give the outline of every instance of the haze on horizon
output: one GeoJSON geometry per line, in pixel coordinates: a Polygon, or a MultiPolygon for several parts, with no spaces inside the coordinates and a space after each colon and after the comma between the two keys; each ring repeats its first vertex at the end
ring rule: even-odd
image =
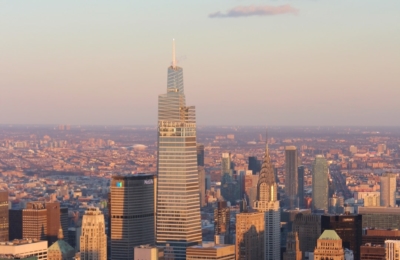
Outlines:
{"type": "Polygon", "coordinates": [[[197,123],[201,125],[364,125],[400,126],[398,114],[400,107],[400,1],[396,0],[377,1],[371,0],[346,1],[308,0],[285,1],[279,0],[197,0],[145,1],[135,2],[126,0],[116,1],[97,0],[83,1],[34,1],[0,1],[0,92],[0,124],[143,125],[155,125],[157,121],[157,97],[166,91],[167,68],[171,63],[171,50],[172,38],[176,38],[178,66],[183,67],[187,105],[196,105],[197,123]]]}

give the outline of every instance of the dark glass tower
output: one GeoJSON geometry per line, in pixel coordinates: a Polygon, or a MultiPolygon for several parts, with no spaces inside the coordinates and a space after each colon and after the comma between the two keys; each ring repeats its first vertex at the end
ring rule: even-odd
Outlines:
{"type": "Polygon", "coordinates": [[[299,204],[299,208],[304,208],[304,181],[305,167],[301,165],[301,166],[298,167],[298,190],[299,204]]]}
{"type": "Polygon", "coordinates": [[[127,176],[113,176],[111,181],[110,190],[110,201],[111,207],[110,211],[111,231],[111,259],[116,259],[127,260],[134,259],[134,252],[133,248],[140,245],[149,244],[154,245],[155,241],[155,218],[156,176],[149,174],[135,174],[127,176]]]}
{"type": "Polygon", "coordinates": [[[322,234],[325,230],[335,230],[336,232],[342,240],[343,247],[352,250],[354,254],[354,259],[360,259],[360,248],[362,241],[362,215],[321,215],[321,230],[322,234]]]}

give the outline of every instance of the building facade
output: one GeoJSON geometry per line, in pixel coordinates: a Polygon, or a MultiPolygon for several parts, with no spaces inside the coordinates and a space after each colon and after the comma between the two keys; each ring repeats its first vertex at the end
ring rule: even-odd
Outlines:
{"type": "Polygon", "coordinates": [[[10,241],[9,240],[9,208],[8,195],[8,191],[0,191],[0,242],[10,241]]]}
{"type": "Polygon", "coordinates": [[[136,246],[134,249],[134,260],[164,260],[164,253],[163,249],[155,246],[149,245],[139,245],[141,246],[136,246]]]}
{"type": "Polygon", "coordinates": [[[298,168],[298,195],[299,205],[298,205],[301,209],[305,207],[304,200],[305,199],[304,194],[304,183],[305,167],[302,165],[301,164],[298,168]]]}
{"type": "Polygon", "coordinates": [[[289,232],[287,238],[286,247],[286,251],[283,255],[283,260],[302,260],[302,253],[300,250],[299,241],[297,232],[289,232]]]}
{"type": "Polygon", "coordinates": [[[220,243],[225,244],[229,244],[230,242],[230,209],[227,205],[227,201],[218,201],[217,206],[214,210],[214,235],[219,237],[218,245],[220,243]],[[223,241],[221,241],[221,238],[223,238],[223,241]]]}
{"type": "Polygon", "coordinates": [[[186,248],[201,243],[202,239],[201,229],[200,206],[198,177],[195,108],[186,106],[183,81],[183,70],[176,65],[175,54],[175,48],[173,48],[173,63],[168,69],[168,74],[167,93],[159,95],[158,104],[158,173],[157,196],[156,235],[157,244],[168,249],[164,252],[166,257],[173,257],[177,260],[186,258],[186,248]]]}
{"type": "Polygon", "coordinates": [[[20,240],[15,240],[8,242],[0,244],[0,258],[11,259],[28,259],[29,257],[33,257],[37,260],[48,260],[47,251],[48,253],[47,246],[47,241],[39,241],[35,239],[22,239],[20,240]]]}
{"type": "Polygon", "coordinates": [[[335,230],[336,232],[342,240],[342,247],[352,250],[354,254],[355,259],[360,259],[360,248],[362,241],[362,215],[321,215],[321,231],[323,232],[326,230],[335,230]]]}
{"type": "Polygon", "coordinates": [[[193,246],[188,248],[187,251],[187,260],[202,260],[206,259],[211,260],[235,260],[235,246],[233,245],[216,245],[212,243],[208,244],[204,243],[201,245],[193,246]]]}
{"type": "Polygon", "coordinates": [[[155,219],[156,191],[157,179],[155,175],[149,174],[135,174],[127,176],[113,176],[111,181],[110,190],[110,200],[111,244],[111,250],[110,254],[112,259],[128,259],[130,260],[134,258],[134,252],[133,247],[146,244],[155,244],[155,219]]]}
{"type": "Polygon", "coordinates": [[[400,241],[398,240],[387,240],[386,239],[385,244],[386,260],[400,260],[400,241]]]}
{"type": "Polygon", "coordinates": [[[204,146],[203,144],[198,143],[196,147],[197,147],[197,162],[198,166],[204,166],[205,151],[204,146]]]}
{"type": "MultiPolygon", "coordinates": [[[[266,145],[265,154],[261,169],[257,186],[257,199],[254,205],[254,209],[264,214],[264,220],[265,224],[264,233],[265,231],[264,240],[264,259],[269,260],[280,259],[280,207],[277,195],[277,185],[275,181],[274,171],[269,154],[268,143],[266,145]]],[[[268,142],[268,138],[266,138],[267,142],[268,142]]],[[[296,173],[297,171],[297,165],[296,167],[296,173]]]]}
{"type": "Polygon", "coordinates": [[[400,225],[400,208],[396,207],[358,207],[358,213],[362,215],[362,227],[365,228],[390,229],[398,229],[400,225]]]}
{"type": "Polygon", "coordinates": [[[327,160],[325,159],[323,155],[317,155],[312,165],[312,210],[321,210],[328,211],[328,178],[329,178],[328,174],[329,172],[327,160]]]}
{"type": "Polygon", "coordinates": [[[300,247],[300,252],[301,250],[304,257],[305,252],[313,252],[317,244],[317,241],[321,233],[321,218],[319,215],[303,214],[297,214],[293,222],[292,230],[298,234],[300,247]]]}
{"type": "Polygon", "coordinates": [[[264,250],[265,246],[264,239],[265,222],[264,220],[265,216],[263,212],[243,212],[236,215],[236,242],[235,244],[236,260],[245,260],[264,259],[264,250]]]}
{"type": "MultiPolygon", "coordinates": [[[[83,216],[82,221],[82,233],[80,239],[80,256],[82,260],[107,260],[107,237],[105,233],[105,223],[104,216],[98,208],[88,208],[83,216]]],[[[131,250],[133,251],[133,246],[131,250]]]]}
{"type": "Polygon", "coordinates": [[[285,149],[285,187],[286,201],[285,206],[289,209],[294,209],[299,207],[298,186],[298,157],[297,148],[294,146],[287,146],[285,149]]]}
{"type": "Polygon", "coordinates": [[[396,205],[396,190],[397,186],[396,179],[396,174],[390,173],[383,173],[380,179],[380,206],[387,207],[395,207],[396,205]]]}
{"type": "Polygon", "coordinates": [[[325,230],[321,235],[318,240],[317,242],[317,246],[314,251],[314,260],[323,260],[327,259],[332,260],[344,260],[345,258],[345,254],[344,250],[342,246],[342,240],[334,230],[325,230]]]}

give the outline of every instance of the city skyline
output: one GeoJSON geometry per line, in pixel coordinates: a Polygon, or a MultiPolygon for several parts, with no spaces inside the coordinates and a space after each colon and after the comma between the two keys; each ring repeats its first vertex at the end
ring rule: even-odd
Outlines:
{"type": "Polygon", "coordinates": [[[374,1],[352,2],[300,1],[294,2],[249,0],[240,2],[228,1],[207,1],[186,3],[176,0],[167,4],[162,2],[148,3],[132,3],[125,1],[111,4],[105,1],[56,3],[45,1],[39,4],[16,1],[1,2],[0,21],[6,25],[0,35],[3,40],[0,45],[4,51],[0,69],[1,111],[12,111],[0,114],[0,122],[7,124],[68,124],[156,125],[157,103],[153,97],[162,92],[165,63],[170,61],[169,42],[175,36],[178,46],[178,64],[186,67],[189,102],[198,105],[198,125],[257,125],[260,121],[268,125],[400,125],[394,119],[399,106],[396,98],[400,93],[398,72],[400,56],[397,50],[400,40],[398,35],[400,2],[394,1],[379,2],[374,1]],[[230,98],[221,105],[228,92],[230,98]],[[137,24],[146,24],[145,29],[137,24]]]}

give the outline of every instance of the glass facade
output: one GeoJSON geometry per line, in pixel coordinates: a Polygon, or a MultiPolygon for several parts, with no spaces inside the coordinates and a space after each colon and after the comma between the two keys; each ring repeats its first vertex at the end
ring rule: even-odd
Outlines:
{"type": "Polygon", "coordinates": [[[173,65],[168,68],[168,76],[167,93],[159,96],[158,105],[158,171],[157,194],[157,205],[156,236],[157,244],[165,247],[165,257],[176,259],[186,259],[186,248],[201,243],[202,238],[201,231],[200,206],[197,159],[196,132],[195,111],[194,107],[186,107],[183,83],[183,69],[173,65]]]}

